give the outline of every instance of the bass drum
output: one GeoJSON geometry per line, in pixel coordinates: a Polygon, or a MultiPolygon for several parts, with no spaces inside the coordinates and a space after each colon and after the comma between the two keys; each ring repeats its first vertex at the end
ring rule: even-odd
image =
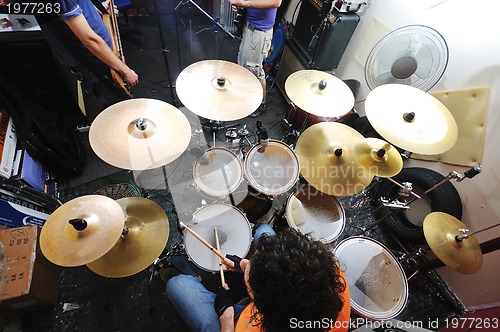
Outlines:
{"type": "Polygon", "coordinates": [[[285,119],[288,124],[294,129],[298,131],[302,130],[302,128],[305,124],[304,130],[315,124],[325,122],[337,122],[349,125],[356,119],[359,118],[358,113],[353,109],[347,113],[339,117],[332,117],[330,118],[318,116],[310,113],[308,118],[307,118],[308,112],[305,111],[298,107],[293,105],[289,105],[287,110],[285,114],[285,119]],[[307,119],[307,123],[304,123],[307,119]]]}
{"type": "MultiPolygon", "coordinates": [[[[216,204],[207,205],[197,210],[193,215],[193,219],[192,223],[189,227],[209,243],[216,247],[215,236],[215,230],[217,230],[220,246],[220,252],[224,255],[229,254],[241,257],[245,257],[249,251],[252,239],[250,224],[244,214],[237,208],[229,205],[216,203],[216,204]]],[[[194,264],[204,270],[214,272],[219,271],[219,259],[216,255],[189,232],[185,232],[184,239],[184,243],[187,254],[194,264]]]]}
{"type": "Polygon", "coordinates": [[[343,232],[345,225],[345,213],[343,208],[334,196],[327,195],[319,191],[310,185],[305,185],[288,198],[285,211],[285,217],[290,227],[297,228],[302,234],[309,234],[313,239],[318,240],[324,243],[330,243],[336,240],[343,232]]]}
{"type": "Polygon", "coordinates": [[[353,310],[360,315],[371,320],[384,320],[393,318],[401,313],[407,304],[408,296],[408,282],[402,266],[390,251],[380,243],[372,239],[360,236],[355,236],[342,241],[333,249],[333,253],[344,270],[351,297],[351,305],[353,310]]]}

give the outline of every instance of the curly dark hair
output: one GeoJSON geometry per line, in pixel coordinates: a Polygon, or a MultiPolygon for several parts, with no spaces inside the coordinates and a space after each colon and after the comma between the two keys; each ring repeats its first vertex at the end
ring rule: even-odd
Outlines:
{"type": "MultiPolygon", "coordinates": [[[[252,318],[260,324],[262,330],[269,332],[282,331],[290,331],[292,317],[298,321],[307,321],[322,322],[325,318],[334,323],[343,306],[343,301],[340,295],[345,289],[345,281],[340,275],[339,266],[335,262],[332,252],[322,243],[315,241],[293,229],[288,229],[274,236],[262,236],[254,254],[250,260],[250,266],[249,283],[254,296],[254,301],[257,311],[252,318]]],[[[322,331],[325,329],[319,328],[310,331],[322,331]]]]}

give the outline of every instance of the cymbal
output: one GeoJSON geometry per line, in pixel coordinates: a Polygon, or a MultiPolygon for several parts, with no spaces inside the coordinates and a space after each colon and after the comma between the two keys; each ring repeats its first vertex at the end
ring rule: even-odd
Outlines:
{"type": "Polygon", "coordinates": [[[151,169],[166,165],[176,159],[186,150],[191,138],[191,127],[185,115],[179,110],[173,106],[160,100],[140,98],[136,98],[117,103],[103,110],[95,119],[90,127],[89,136],[90,144],[94,152],[103,160],[113,166],[129,170],[144,170],[151,169]]]}
{"type": "Polygon", "coordinates": [[[354,154],[357,161],[360,165],[376,176],[383,177],[389,177],[394,176],[400,172],[403,166],[403,160],[401,155],[397,149],[387,142],[377,138],[365,138],[358,142],[355,146],[354,154]]]}
{"type": "Polygon", "coordinates": [[[360,192],[365,189],[374,177],[356,162],[354,150],[355,145],[364,138],[359,132],[343,124],[336,122],[323,122],[311,126],[304,131],[299,137],[296,145],[295,152],[299,160],[301,174],[307,181],[310,184],[318,190],[329,195],[342,196],[349,196],[360,192]]]}
{"type": "Polygon", "coordinates": [[[69,267],[84,265],[97,259],[102,256],[112,248],[122,233],[124,224],[124,214],[119,204],[112,199],[102,195],[88,195],[76,198],[64,204],[55,210],[47,219],[42,228],[40,236],[40,245],[42,252],[47,259],[57,265],[69,267]]]}
{"type": "Polygon", "coordinates": [[[368,95],[365,102],[365,112],[370,123],[373,127],[384,139],[401,148],[414,153],[429,155],[444,153],[454,146],[458,137],[458,128],[454,118],[445,106],[438,100],[429,94],[417,88],[400,84],[386,84],[375,88],[368,95]]]}
{"type": "Polygon", "coordinates": [[[92,271],[102,276],[112,278],[126,277],[142,271],[154,262],[160,255],[166,246],[169,234],[169,222],[165,213],[161,207],[154,202],[144,198],[134,197],[128,197],[126,198],[118,199],[117,202],[125,214],[125,224],[124,233],[113,246],[105,255],[94,261],[86,264],[92,271]]]}
{"type": "Polygon", "coordinates": [[[239,65],[231,62],[219,60],[206,60],[192,64],[181,71],[176,81],[176,91],[179,98],[187,109],[199,116],[209,119],[219,121],[234,121],[245,117],[251,114],[259,107],[263,97],[263,90],[262,85],[258,79],[250,71],[239,65]]]}
{"type": "Polygon", "coordinates": [[[307,112],[318,116],[327,117],[339,117],[349,112],[354,107],[354,96],[350,88],[340,79],[326,72],[314,70],[301,70],[291,74],[285,81],[285,89],[286,93],[292,102],[300,108],[307,112]]]}
{"type": "Polygon", "coordinates": [[[424,235],[430,248],[439,259],[450,268],[461,273],[471,274],[477,272],[481,267],[483,259],[481,249],[476,239],[472,235],[459,241],[457,240],[456,236],[462,236],[465,234],[459,229],[467,229],[467,226],[451,215],[441,212],[433,212],[425,217],[423,227],[424,235]]]}

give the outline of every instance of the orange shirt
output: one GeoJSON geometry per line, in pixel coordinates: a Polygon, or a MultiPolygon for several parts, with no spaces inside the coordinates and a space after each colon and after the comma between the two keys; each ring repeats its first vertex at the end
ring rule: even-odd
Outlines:
{"type": "MultiPolygon", "coordinates": [[[[344,302],[343,307],[338,316],[336,322],[332,323],[325,321],[324,324],[328,326],[333,326],[328,332],[345,332],[348,330],[349,326],[351,308],[350,299],[350,294],[349,289],[346,282],[345,291],[341,295],[344,302]]],[[[261,330],[259,326],[252,325],[251,319],[252,313],[255,309],[254,303],[252,302],[243,310],[237,321],[236,325],[235,332],[260,332],[261,330]]],[[[295,321],[291,320],[291,328],[296,327],[294,328],[308,327],[305,325],[300,324],[307,324],[307,322],[303,322],[295,321]]],[[[345,281],[346,279],[344,274],[341,270],[341,275],[345,281]]],[[[317,324],[323,323],[322,321],[317,324]]],[[[320,326],[324,326],[323,324],[320,326]]]]}

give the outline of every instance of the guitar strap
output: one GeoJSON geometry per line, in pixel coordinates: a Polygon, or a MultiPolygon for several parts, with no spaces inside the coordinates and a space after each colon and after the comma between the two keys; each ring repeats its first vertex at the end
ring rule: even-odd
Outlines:
{"type": "Polygon", "coordinates": [[[94,5],[103,15],[108,14],[108,11],[107,11],[99,0],[91,0],[94,5]]]}

